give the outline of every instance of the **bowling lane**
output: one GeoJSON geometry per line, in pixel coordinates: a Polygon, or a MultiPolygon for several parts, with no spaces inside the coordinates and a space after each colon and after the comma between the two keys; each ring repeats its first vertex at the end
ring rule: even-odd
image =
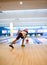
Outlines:
{"type": "Polygon", "coordinates": [[[34,44],[32,38],[26,38],[25,41],[26,44],[26,39],[30,40],[29,41],[29,44],[34,44]]]}
{"type": "Polygon", "coordinates": [[[37,44],[37,42],[36,42],[34,37],[31,37],[33,41],[34,44],[37,44]]]}
{"type": "MultiPolygon", "coordinates": [[[[2,36],[0,39],[0,43],[5,43],[10,44],[16,37],[17,36],[11,37],[6,37],[2,36]]],[[[16,44],[20,44],[21,39],[20,38],[17,42],[16,40],[16,44]]]]}
{"type": "Polygon", "coordinates": [[[44,44],[46,44],[47,43],[47,39],[46,39],[42,37],[38,37],[37,39],[39,40],[44,44]]]}
{"type": "MultiPolygon", "coordinates": [[[[0,43],[6,43],[10,44],[15,38],[16,37],[11,38],[10,36],[9,38],[7,37],[5,38],[0,40],[0,43]]],[[[31,38],[26,38],[24,42],[25,45],[26,43],[26,39],[28,39],[30,41],[27,43],[31,44],[35,44],[36,43],[37,45],[37,42],[33,42],[36,41],[31,38]]],[[[21,45],[22,44],[22,40],[20,38],[17,42],[16,40],[16,44],[20,44],[21,45]]]]}
{"type": "Polygon", "coordinates": [[[35,37],[31,37],[34,43],[34,44],[38,44],[43,43],[35,37]]]}
{"type": "MultiPolygon", "coordinates": [[[[0,39],[0,43],[5,43],[9,44],[17,37],[6,37],[2,36],[0,39]]],[[[28,43],[30,44],[34,44],[32,38],[28,37],[30,38],[25,38],[24,44],[26,44],[26,39],[30,40],[29,41],[28,43]]],[[[17,44],[21,45],[22,43],[21,37],[17,42],[16,40],[16,44],[17,44]]]]}
{"type": "Polygon", "coordinates": [[[46,39],[47,39],[47,35],[45,36],[42,37],[46,39]]]}
{"type": "Polygon", "coordinates": [[[8,37],[4,36],[1,36],[0,39],[0,43],[6,42],[10,37],[6,36],[8,37]]]}
{"type": "Polygon", "coordinates": [[[7,36],[4,36],[0,37],[0,43],[6,42],[4,43],[8,42],[7,43],[12,41],[13,39],[14,41],[14,38],[9,36],[5,37],[7,36]]]}
{"type": "Polygon", "coordinates": [[[5,37],[7,36],[0,36],[0,41],[10,38],[10,36],[5,37]]]}
{"type": "MultiPolygon", "coordinates": [[[[27,43],[32,44],[38,44],[42,42],[41,39],[39,39],[35,37],[28,37],[30,38],[27,37],[24,42],[25,45],[26,43],[26,39],[28,39],[30,41],[27,43]]],[[[4,37],[4,39],[2,38],[0,38],[0,43],[4,43],[3,42],[10,44],[16,37],[4,37]]],[[[16,44],[17,44],[21,45],[22,43],[21,37],[17,42],[16,40],[16,44]]]]}

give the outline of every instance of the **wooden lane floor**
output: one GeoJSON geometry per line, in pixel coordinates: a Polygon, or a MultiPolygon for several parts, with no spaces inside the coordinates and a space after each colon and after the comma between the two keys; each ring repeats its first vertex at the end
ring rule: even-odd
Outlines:
{"type": "Polygon", "coordinates": [[[26,44],[26,46],[25,47],[21,47],[21,46],[17,44],[16,43],[14,47],[16,48],[12,49],[11,49],[7,43],[3,43],[1,44],[0,45],[0,65],[47,65],[47,44],[26,44]]]}

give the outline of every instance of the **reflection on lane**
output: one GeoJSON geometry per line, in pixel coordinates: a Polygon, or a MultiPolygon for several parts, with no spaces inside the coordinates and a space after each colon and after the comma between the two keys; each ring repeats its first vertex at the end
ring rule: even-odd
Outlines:
{"type": "Polygon", "coordinates": [[[33,40],[34,44],[38,44],[43,43],[35,37],[31,37],[33,40]]]}
{"type": "MultiPolygon", "coordinates": [[[[0,43],[3,43],[4,42],[9,44],[10,43],[16,38],[16,36],[14,37],[1,37],[0,39],[0,43]]],[[[19,44],[21,40],[20,38],[17,42],[16,40],[16,44],[19,44]]]]}
{"type": "MultiPolygon", "coordinates": [[[[29,43],[32,44],[38,44],[42,43],[41,39],[37,38],[32,36],[32,37],[29,38],[29,43]]],[[[17,37],[4,37],[4,39],[2,38],[0,39],[0,43],[5,42],[9,44],[17,37]]],[[[16,44],[21,44],[21,37],[17,42],[16,40],[16,44]]],[[[25,38],[25,42],[26,44],[26,40],[25,38]]]]}
{"type": "Polygon", "coordinates": [[[47,43],[47,39],[43,38],[44,37],[39,37],[38,40],[40,40],[43,44],[47,43]]]}

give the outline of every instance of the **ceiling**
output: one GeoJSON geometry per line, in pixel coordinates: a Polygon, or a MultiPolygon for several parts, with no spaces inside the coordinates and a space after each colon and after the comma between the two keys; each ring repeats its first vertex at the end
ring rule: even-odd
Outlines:
{"type": "Polygon", "coordinates": [[[8,2],[13,1],[35,1],[33,0],[0,0],[0,2],[7,2],[10,1],[8,2]]]}
{"type": "Polygon", "coordinates": [[[0,0],[0,2],[7,2],[10,1],[8,2],[13,1],[47,1],[45,0],[0,0]]]}
{"type": "Polygon", "coordinates": [[[39,26],[37,25],[43,25],[47,26],[47,0],[22,0],[23,2],[23,4],[21,5],[19,4],[20,0],[0,0],[0,26],[9,26],[11,21],[12,23],[13,21],[13,25],[16,26],[37,26],[35,25],[39,26]]]}
{"type": "Polygon", "coordinates": [[[20,4],[20,0],[17,0],[13,1],[15,0],[0,0],[0,10],[20,10],[33,9],[47,9],[47,0],[22,0],[21,1],[23,1],[23,4],[21,6],[20,4]],[[2,2],[1,3],[1,1],[2,1],[2,2]]]}

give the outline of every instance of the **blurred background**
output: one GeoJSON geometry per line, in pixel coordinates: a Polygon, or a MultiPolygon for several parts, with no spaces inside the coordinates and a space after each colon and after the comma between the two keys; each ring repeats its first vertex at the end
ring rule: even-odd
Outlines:
{"type": "Polygon", "coordinates": [[[5,37],[12,36],[12,37],[15,36],[15,38],[18,30],[22,30],[26,28],[28,29],[28,34],[31,38],[32,36],[35,37],[41,37],[41,36],[45,38],[47,38],[47,1],[45,0],[0,0],[0,37],[5,36],[5,37]]]}

